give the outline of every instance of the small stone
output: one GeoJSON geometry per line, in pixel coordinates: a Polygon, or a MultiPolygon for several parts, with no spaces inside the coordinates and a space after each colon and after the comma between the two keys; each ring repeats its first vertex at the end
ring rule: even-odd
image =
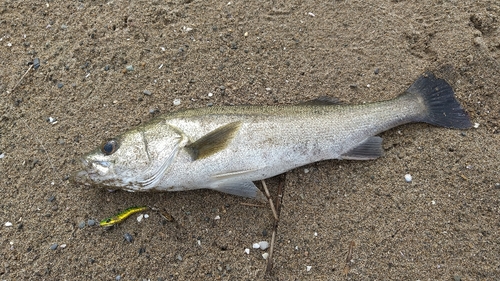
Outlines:
{"type": "Polygon", "coordinates": [[[141,222],[144,216],[145,215],[141,214],[137,217],[137,221],[140,222],[141,222]]]}
{"type": "Polygon", "coordinates": [[[452,277],[454,278],[454,281],[461,281],[461,277],[456,275],[457,276],[452,277]]]}
{"type": "Polygon", "coordinates": [[[4,153],[0,153],[0,159],[2,159],[6,156],[5,155],[4,153]]]}
{"type": "Polygon", "coordinates": [[[309,272],[312,268],[312,266],[306,266],[306,271],[309,272]]]}
{"type": "Polygon", "coordinates": [[[82,229],[85,227],[85,221],[81,221],[78,225],[79,228],[82,229]]]}
{"type": "Polygon", "coordinates": [[[151,91],[147,90],[144,90],[143,93],[144,95],[151,96],[152,95],[151,91]]]}
{"type": "Polygon", "coordinates": [[[109,65],[106,65],[104,68],[105,71],[109,71],[110,67],[109,65]]]}
{"type": "Polygon", "coordinates": [[[40,66],[40,60],[39,58],[35,58],[33,62],[33,67],[35,70],[39,68],[40,66]]]}
{"type": "Polygon", "coordinates": [[[208,97],[212,97],[213,95],[213,93],[209,92],[208,95],[208,97]]]}
{"type": "Polygon", "coordinates": [[[265,250],[269,247],[269,243],[266,241],[260,241],[258,244],[261,250],[265,250]]]}
{"type": "Polygon", "coordinates": [[[179,253],[176,257],[177,260],[182,261],[183,261],[183,259],[181,255],[179,253]]]}
{"type": "Polygon", "coordinates": [[[250,249],[249,248],[245,248],[244,252],[247,254],[250,254],[250,249]]]}
{"type": "Polygon", "coordinates": [[[374,74],[379,74],[379,68],[377,68],[374,70],[374,74]]]}
{"type": "Polygon", "coordinates": [[[269,234],[268,233],[266,229],[265,228],[262,232],[262,236],[265,237],[269,234]]]}
{"type": "Polygon", "coordinates": [[[495,187],[496,189],[500,189],[500,183],[495,183],[495,187]]]}
{"type": "Polygon", "coordinates": [[[95,220],[90,219],[87,221],[87,225],[90,226],[94,226],[96,224],[95,220]]]}
{"type": "Polygon", "coordinates": [[[62,23],[61,28],[63,30],[65,30],[69,27],[67,25],[63,24],[62,23]]]}
{"type": "Polygon", "coordinates": [[[260,247],[259,243],[253,243],[252,248],[256,249],[260,248],[260,247]]]}
{"type": "Polygon", "coordinates": [[[128,233],[125,233],[124,236],[124,238],[127,242],[132,243],[133,241],[134,240],[132,235],[128,233]]]}
{"type": "Polygon", "coordinates": [[[214,220],[220,220],[220,216],[218,215],[216,216],[215,216],[214,220]]]}
{"type": "Polygon", "coordinates": [[[269,256],[269,255],[267,252],[262,254],[263,259],[267,260],[269,256]]]}
{"type": "Polygon", "coordinates": [[[134,69],[133,65],[130,65],[126,66],[126,71],[130,72],[133,71],[134,71],[134,69]]]}
{"type": "Polygon", "coordinates": [[[13,224],[10,222],[6,222],[4,225],[4,226],[9,227],[11,227],[13,224]]]}
{"type": "Polygon", "coordinates": [[[58,245],[56,242],[54,245],[53,243],[50,247],[51,250],[56,250],[58,246],[58,245]]]}
{"type": "Polygon", "coordinates": [[[179,99],[174,99],[173,104],[175,106],[177,106],[181,104],[181,100],[179,99]]]}
{"type": "Polygon", "coordinates": [[[63,87],[65,85],[62,83],[58,83],[57,87],[59,88],[59,89],[63,87]]]}
{"type": "Polygon", "coordinates": [[[473,127],[477,129],[480,125],[479,123],[474,123],[473,127]]]}
{"type": "Polygon", "coordinates": [[[48,122],[53,125],[57,123],[57,119],[52,117],[48,117],[47,119],[47,123],[48,122]]]}
{"type": "Polygon", "coordinates": [[[60,247],[61,248],[63,249],[67,247],[67,244],[61,244],[60,247]]]}
{"type": "Polygon", "coordinates": [[[350,84],[349,87],[355,89],[353,88],[357,88],[357,84],[350,84]]]}
{"type": "Polygon", "coordinates": [[[412,176],[410,174],[406,174],[405,177],[405,181],[409,183],[413,182],[412,181],[412,176]]]}
{"type": "Polygon", "coordinates": [[[115,278],[116,281],[120,281],[121,280],[121,276],[119,275],[118,274],[115,278]]]}

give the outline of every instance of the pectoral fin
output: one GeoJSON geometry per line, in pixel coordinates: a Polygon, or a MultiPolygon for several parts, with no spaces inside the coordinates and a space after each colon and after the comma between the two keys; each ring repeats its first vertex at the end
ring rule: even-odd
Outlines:
{"type": "Polygon", "coordinates": [[[186,148],[194,160],[202,159],[210,156],[222,150],[227,147],[234,138],[238,131],[241,126],[241,122],[233,122],[218,128],[210,132],[202,137],[196,141],[186,146],[186,148]]]}
{"type": "Polygon", "coordinates": [[[220,192],[243,197],[252,198],[260,201],[264,201],[267,199],[262,192],[258,189],[254,183],[250,181],[244,182],[224,182],[214,189],[220,192]]]}
{"type": "Polygon", "coordinates": [[[356,147],[352,149],[348,152],[342,155],[342,159],[353,160],[368,160],[375,159],[383,155],[382,141],[382,137],[374,136],[367,139],[356,147]]]}

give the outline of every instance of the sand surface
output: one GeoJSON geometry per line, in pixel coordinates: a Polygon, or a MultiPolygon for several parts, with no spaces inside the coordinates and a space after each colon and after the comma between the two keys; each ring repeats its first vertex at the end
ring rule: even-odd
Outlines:
{"type": "MultiPolygon", "coordinates": [[[[25,1],[3,0],[0,4],[0,262],[0,280],[499,280],[500,272],[500,96],[500,3],[496,1],[397,1],[381,0],[359,1],[139,1],[25,1]],[[393,98],[406,89],[422,73],[430,69],[449,81],[477,128],[454,130],[419,124],[405,125],[383,133],[385,156],[375,161],[326,161],[289,171],[284,180],[284,195],[273,258],[274,268],[267,276],[263,251],[251,249],[254,242],[270,241],[274,222],[269,207],[247,206],[259,202],[205,190],[174,193],[114,193],[70,183],[68,176],[79,169],[78,158],[111,137],[160,114],[182,109],[218,105],[254,104],[259,105],[293,104],[319,96],[335,96],[347,103],[362,103],[393,98]],[[111,230],[88,225],[89,220],[101,220],[130,206],[149,205],[169,212],[178,223],[167,222],[154,211],[145,212],[150,216],[138,223],[136,214],[111,230]],[[26,73],[35,57],[40,59],[39,67],[26,73]],[[404,174],[412,174],[413,183],[405,183],[404,174]],[[126,232],[134,238],[132,244],[123,238],[126,232]],[[57,124],[48,123],[49,116],[57,120],[57,124]],[[180,105],[173,106],[174,99],[180,99],[180,105]]],[[[277,195],[280,177],[268,181],[273,196],[277,195]]]]}

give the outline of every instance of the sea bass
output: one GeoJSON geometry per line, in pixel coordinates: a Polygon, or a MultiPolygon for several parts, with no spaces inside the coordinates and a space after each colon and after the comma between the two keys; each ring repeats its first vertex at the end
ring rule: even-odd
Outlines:
{"type": "Polygon", "coordinates": [[[446,81],[437,78],[431,73],[424,73],[401,95],[391,100],[359,105],[332,104],[322,99],[298,105],[268,106],[228,106],[199,108],[165,114],[110,140],[82,158],[84,169],[74,175],[74,182],[114,189],[122,189],[130,191],[176,191],[196,189],[211,189],[235,195],[254,198],[260,197],[261,193],[253,182],[280,174],[297,167],[327,159],[370,160],[383,155],[382,139],[376,135],[396,126],[412,122],[423,122],[439,126],[462,129],[472,127],[468,115],[455,98],[452,88],[446,81]]]}

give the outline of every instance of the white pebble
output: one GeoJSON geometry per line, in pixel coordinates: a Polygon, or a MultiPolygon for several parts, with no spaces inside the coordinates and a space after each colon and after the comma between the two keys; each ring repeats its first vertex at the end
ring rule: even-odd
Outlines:
{"type": "Polygon", "coordinates": [[[11,227],[13,224],[10,222],[6,222],[4,225],[4,226],[9,227],[11,227]]]}
{"type": "Polygon", "coordinates": [[[5,154],[3,153],[0,154],[0,159],[4,158],[5,156],[5,154]]]}
{"type": "Polygon", "coordinates": [[[266,253],[263,253],[262,256],[266,261],[267,259],[269,256],[269,255],[266,251],[266,253]]]}
{"type": "Polygon", "coordinates": [[[311,12],[309,12],[308,15],[312,17],[316,17],[314,16],[316,15],[311,12]]]}
{"type": "Polygon", "coordinates": [[[266,241],[260,241],[258,244],[261,250],[265,250],[269,247],[269,243],[266,241]]]}
{"type": "Polygon", "coordinates": [[[260,248],[260,247],[259,243],[253,243],[252,248],[256,249],[260,248]]]}
{"type": "Polygon", "coordinates": [[[173,104],[175,106],[177,106],[181,104],[181,100],[179,99],[174,99],[173,104]]]}
{"type": "Polygon", "coordinates": [[[473,127],[477,129],[480,125],[479,123],[474,123],[473,127]]]}
{"type": "Polygon", "coordinates": [[[317,237],[318,235],[318,233],[316,232],[314,232],[314,236],[317,237]]]}
{"type": "Polygon", "coordinates": [[[306,271],[308,271],[309,272],[312,268],[312,266],[306,266],[306,271]]]}
{"type": "Polygon", "coordinates": [[[245,248],[244,252],[247,254],[251,253],[250,252],[250,249],[249,248],[245,248]]]}
{"type": "Polygon", "coordinates": [[[209,92],[208,95],[208,97],[212,97],[213,95],[213,93],[209,92]]]}
{"type": "Polygon", "coordinates": [[[434,201],[433,199],[431,202],[432,205],[435,205],[436,203],[435,199],[434,201]]]}
{"type": "Polygon", "coordinates": [[[412,182],[412,176],[410,174],[406,174],[405,177],[405,181],[409,183],[412,182]]]}
{"type": "Polygon", "coordinates": [[[138,222],[141,222],[144,216],[142,215],[144,214],[142,214],[138,216],[137,219],[138,222]]]}
{"type": "Polygon", "coordinates": [[[63,249],[67,247],[67,244],[61,244],[59,247],[63,249]]]}
{"type": "Polygon", "coordinates": [[[148,214],[144,214],[144,218],[146,219],[150,217],[149,216],[148,214]]]}
{"type": "Polygon", "coordinates": [[[305,174],[309,173],[309,169],[304,169],[304,173],[307,173],[305,174]]]}
{"type": "Polygon", "coordinates": [[[216,216],[215,216],[214,220],[220,220],[220,216],[218,215],[216,216]]]}

